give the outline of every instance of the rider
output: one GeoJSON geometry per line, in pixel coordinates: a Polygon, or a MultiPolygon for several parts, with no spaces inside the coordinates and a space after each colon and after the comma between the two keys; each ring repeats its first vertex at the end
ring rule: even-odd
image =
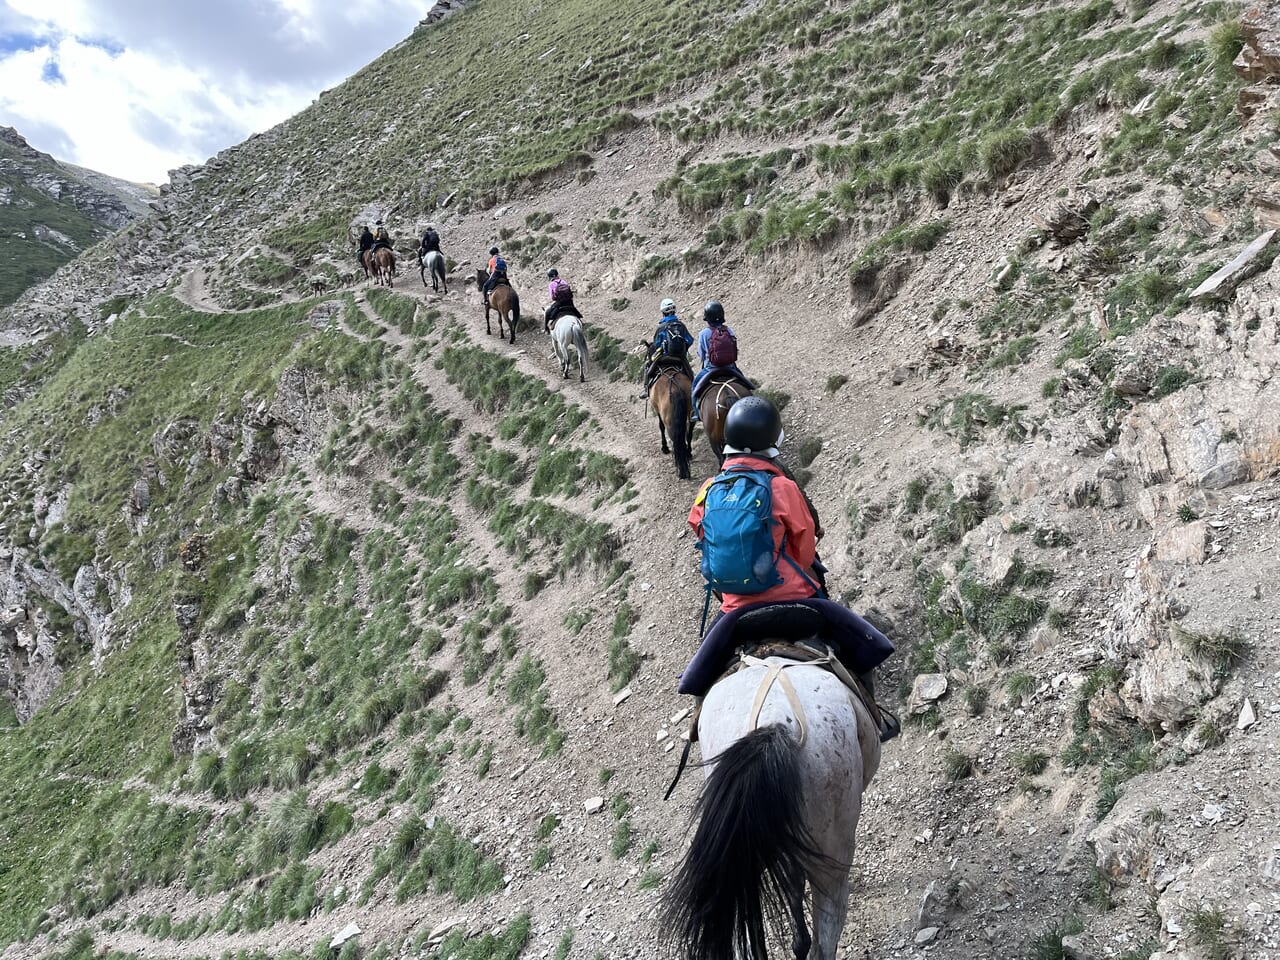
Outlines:
{"type": "Polygon", "coordinates": [[[490,247],[490,258],[487,265],[488,278],[483,285],[481,290],[485,306],[488,307],[489,294],[498,283],[505,283],[509,284],[506,261],[501,257],[498,246],[490,247]]]}
{"type": "MultiPolygon", "coordinates": [[[[747,595],[723,594],[720,610],[726,614],[746,605],[810,598],[823,595],[823,571],[815,567],[817,541],[823,534],[816,512],[807,497],[777,459],[784,436],[780,415],[772,403],[763,397],[751,396],[739,400],[730,408],[725,421],[723,471],[738,469],[761,470],[771,474],[772,524],[778,573],[781,582],[758,593],[747,595]]],[[[688,522],[701,541],[705,496],[713,478],[703,485],[688,516],[688,522]]]]}
{"type": "Polygon", "coordinates": [[[392,241],[389,234],[382,221],[378,220],[375,225],[375,229],[373,235],[374,241],[372,249],[376,250],[382,248],[393,249],[392,241]]]}
{"type": "Polygon", "coordinates": [[[660,307],[662,315],[650,345],[643,373],[644,392],[642,396],[647,398],[653,379],[656,375],[657,361],[662,357],[678,358],[686,375],[693,379],[693,372],[688,360],[688,348],[694,343],[694,339],[677,315],[675,302],[668,297],[661,302],[660,307]]]}
{"type": "Polygon", "coordinates": [[[749,389],[755,390],[755,385],[744,375],[735,362],[719,365],[712,363],[710,351],[713,334],[717,327],[723,327],[733,341],[736,353],[736,336],[731,328],[726,325],[723,305],[719,301],[711,300],[704,305],[703,316],[707,326],[702,330],[697,340],[697,348],[702,367],[695,377],[692,385],[693,419],[698,420],[698,402],[700,394],[711,374],[718,371],[729,371],[749,389]]]}
{"type": "MultiPolygon", "coordinates": [[[[824,534],[814,506],[777,457],[785,437],[779,412],[765,397],[753,396],[740,399],[729,410],[725,424],[725,460],[721,472],[737,470],[762,471],[769,474],[772,514],[770,521],[776,572],[780,582],[759,592],[745,595],[723,592],[717,618],[743,608],[792,601],[818,600],[830,607],[836,606],[827,600],[825,570],[817,554],[817,542],[824,534]]],[[[687,518],[701,545],[704,537],[703,523],[708,490],[717,478],[710,478],[701,488],[687,518]]],[[[870,650],[864,651],[874,662],[851,667],[874,698],[873,669],[893,648],[880,636],[883,646],[878,657],[870,650]]],[[[898,722],[891,714],[881,713],[881,739],[888,739],[898,734],[898,722]]],[[[837,607],[842,618],[848,618],[850,612],[837,607]]]]}
{"type": "Polygon", "coordinates": [[[554,267],[547,270],[547,277],[549,281],[548,294],[551,302],[544,312],[544,329],[549,333],[552,325],[561,314],[568,314],[583,319],[573,302],[573,292],[569,284],[559,276],[558,270],[554,267]]]}
{"type": "Polygon", "coordinates": [[[429,252],[440,252],[440,238],[433,224],[428,224],[422,236],[419,251],[420,255],[424,255],[429,252]]]}
{"type": "Polygon", "coordinates": [[[362,232],[359,239],[359,243],[358,264],[364,268],[364,260],[366,252],[373,248],[375,239],[367,224],[362,226],[362,232]]]}

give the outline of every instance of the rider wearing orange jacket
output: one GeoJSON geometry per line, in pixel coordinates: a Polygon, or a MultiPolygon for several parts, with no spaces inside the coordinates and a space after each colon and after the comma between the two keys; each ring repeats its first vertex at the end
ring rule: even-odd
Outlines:
{"type": "MultiPolygon", "coordinates": [[[[780,416],[771,403],[762,397],[746,397],[730,407],[725,424],[725,460],[722,471],[740,467],[769,472],[772,499],[774,552],[784,549],[799,569],[782,559],[775,566],[782,582],[759,593],[748,595],[722,594],[720,610],[725,614],[747,605],[812,598],[816,595],[815,584],[821,582],[821,573],[814,569],[817,542],[822,532],[816,515],[804,494],[776,460],[784,436],[780,416]]],[[[689,513],[688,522],[700,539],[705,496],[713,477],[702,486],[689,513]]]]}

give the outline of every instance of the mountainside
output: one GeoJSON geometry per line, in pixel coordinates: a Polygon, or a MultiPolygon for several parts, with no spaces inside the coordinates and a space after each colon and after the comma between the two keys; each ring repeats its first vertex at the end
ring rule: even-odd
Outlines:
{"type": "Polygon", "coordinates": [[[149,211],[150,189],[59,161],[30,147],[14,128],[0,128],[0,265],[0,306],[12,303],[21,293],[107,235],[149,211]]]}
{"type": "MultiPolygon", "coordinates": [[[[695,646],[704,593],[685,517],[697,484],[679,480],[638,395],[639,339],[651,335],[660,298],[673,296],[692,327],[706,298],[723,300],[747,371],[784,412],[787,458],[821,512],[834,596],[882,626],[899,648],[877,682],[905,723],[865,796],[842,957],[1139,959],[1280,958],[1280,627],[1280,329],[1275,196],[1280,8],[1161,2],[956,2],[481,0],[428,25],[290,120],[173,177],[151,213],[94,246],[0,314],[5,408],[0,467],[0,957],[662,957],[656,901],[684,846],[699,770],[663,801],[691,704],[674,687],[695,646]],[[562,379],[539,327],[546,267],[573,283],[592,345],[586,383],[562,379]],[[514,346],[484,332],[473,272],[496,242],[511,260],[524,311],[514,346]],[[357,276],[349,230],[384,218],[403,258],[393,292],[357,276]],[[450,269],[449,293],[434,295],[412,270],[413,239],[429,221],[440,228],[450,269]]],[[[694,438],[694,479],[716,469],[701,433],[694,438]]]]}

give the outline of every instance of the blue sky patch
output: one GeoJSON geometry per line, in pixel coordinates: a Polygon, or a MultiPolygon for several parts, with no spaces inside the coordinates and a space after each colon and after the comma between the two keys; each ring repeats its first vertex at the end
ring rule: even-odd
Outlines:
{"type": "Polygon", "coordinates": [[[125,45],[112,37],[102,36],[77,36],[76,41],[83,45],[103,50],[113,59],[121,55],[126,49],[125,45]]]}
{"type": "Polygon", "coordinates": [[[65,84],[66,80],[60,69],[56,60],[51,57],[45,63],[42,70],[41,79],[46,83],[58,83],[65,84]]]}
{"type": "Polygon", "coordinates": [[[11,32],[7,33],[0,33],[0,60],[14,53],[36,50],[49,44],[49,38],[28,32],[11,32]]]}

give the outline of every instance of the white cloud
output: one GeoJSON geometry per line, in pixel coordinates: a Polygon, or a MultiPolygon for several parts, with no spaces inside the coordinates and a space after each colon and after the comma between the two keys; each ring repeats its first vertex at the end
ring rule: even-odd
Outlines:
{"type": "Polygon", "coordinates": [[[56,0],[0,0],[0,123],[15,126],[35,146],[70,161],[127,179],[162,182],[172,167],[202,161],[219,150],[284,119],[409,33],[427,5],[420,0],[379,0],[338,4],[327,0],[226,0],[214,4],[195,0],[56,0]]]}

